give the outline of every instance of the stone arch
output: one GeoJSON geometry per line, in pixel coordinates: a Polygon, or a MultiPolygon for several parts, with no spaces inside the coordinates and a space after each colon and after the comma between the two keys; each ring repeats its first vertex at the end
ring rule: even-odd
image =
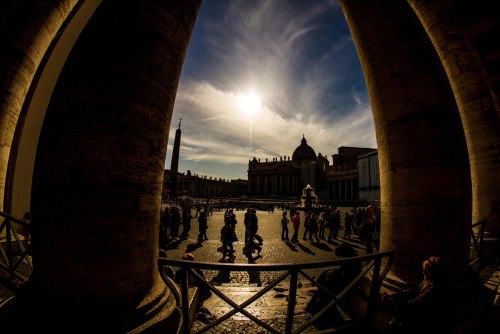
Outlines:
{"type": "Polygon", "coordinates": [[[10,212],[13,216],[22,217],[24,213],[30,210],[31,189],[36,150],[46,110],[58,77],[73,46],[88,20],[102,0],[93,0],[74,4],[70,2],[63,7],[68,9],[66,20],[62,15],[56,21],[53,14],[48,16],[55,28],[51,35],[41,40],[51,44],[45,44],[46,52],[40,52],[43,56],[36,71],[32,73],[33,77],[32,82],[26,92],[26,98],[20,113],[13,139],[13,148],[9,157],[9,166],[7,174],[5,187],[7,194],[1,204],[5,204],[4,210],[10,212]]]}

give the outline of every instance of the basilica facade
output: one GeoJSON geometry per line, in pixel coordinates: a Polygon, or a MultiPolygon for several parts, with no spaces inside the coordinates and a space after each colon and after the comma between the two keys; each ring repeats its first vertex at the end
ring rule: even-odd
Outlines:
{"type": "Polygon", "coordinates": [[[301,143],[294,151],[291,157],[289,156],[274,158],[270,161],[266,158],[265,162],[255,157],[249,161],[248,170],[248,192],[249,196],[272,196],[296,198],[302,194],[302,190],[307,184],[311,184],[316,190],[319,185],[321,187],[324,183],[325,170],[329,163],[327,159],[320,154],[316,155],[314,149],[308,145],[305,137],[303,136],[301,143]]]}
{"type": "Polygon", "coordinates": [[[337,154],[332,155],[332,166],[326,156],[320,153],[316,154],[314,149],[308,144],[304,135],[300,144],[294,151],[291,157],[285,156],[263,161],[255,157],[249,161],[248,170],[248,196],[265,197],[298,198],[302,193],[303,188],[309,184],[314,188],[320,199],[340,202],[345,201],[354,201],[359,199],[358,186],[358,156],[377,150],[372,148],[348,147],[344,146],[340,147],[337,154]]]}

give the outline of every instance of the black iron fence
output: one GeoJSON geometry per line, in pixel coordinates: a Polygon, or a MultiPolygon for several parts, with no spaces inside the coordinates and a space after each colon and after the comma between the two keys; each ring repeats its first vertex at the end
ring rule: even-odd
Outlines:
{"type": "Polygon", "coordinates": [[[233,309],[194,333],[203,333],[211,329],[239,312],[271,333],[281,333],[245,309],[280,283],[289,277],[289,292],[284,333],[301,333],[307,328],[318,318],[332,307],[337,305],[344,309],[351,309],[351,314],[357,314],[358,321],[370,321],[378,301],[379,290],[392,264],[394,255],[393,251],[386,251],[372,254],[320,262],[295,264],[245,264],[211,263],[166,259],[168,258],[159,257],[159,266],[179,267],[181,280],[180,287],[169,277],[165,275],[164,271],[160,270],[162,277],[174,295],[177,305],[182,311],[184,333],[191,333],[188,298],[188,276],[192,275],[217,296],[230,305],[233,309]],[[208,281],[200,273],[201,269],[220,271],[259,271],[284,272],[272,282],[241,304],[237,304],[208,281]],[[318,291],[331,297],[331,301],[304,323],[293,330],[295,309],[299,275],[308,280],[318,287],[318,291]],[[364,264],[360,273],[337,294],[332,293],[328,288],[319,283],[304,271],[310,269],[317,269],[340,266],[344,264],[348,264],[358,262],[364,264]],[[370,286],[366,309],[363,314],[354,309],[343,300],[344,296],[355,287],[359,286],[361,279],[369,274],[370,286]]]}
{"type": "Polygon", "coordinates": [[[472,224],[471,235],[471,243],[470,264],[471,266],[478,262],[482,261],[483,241],[486,224],[486,220],[472,224]]]}
{"type": "Polygon", "coordinates": [[[26,263],[32,271],[33,267],[30,256],[31,251],[30,232],[30,224],[27,222],[16,218],[0,211],[0,218],[1,222],[0,227],[0,249],[1,255],[0,260],[0,264],[11,276],[15,276],[22,281],[26,281],[28,278],[19,269],[22,263],[26,263]]]}

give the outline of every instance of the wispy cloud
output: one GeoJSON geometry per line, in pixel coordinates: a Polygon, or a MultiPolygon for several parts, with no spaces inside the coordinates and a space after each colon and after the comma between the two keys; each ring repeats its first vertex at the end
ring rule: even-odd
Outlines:
{"type": "MultiPolygon", "coordinates": [[[[217,5],[217,1],[204,3],[195,30],[184,68],[174,110],[174,118],[182,117],[181,165],[197,173],[206,173],[214,165],[212,176],[219,178],[246,178],[246,167],[252,156],[263,159],[292,154],[304,134],[309,144],[318,153],[329,156],[337,152],[339,146],[376,147],[373,120],[354,45],[335,1],[314,2],[311,6],[300,0],[291,5],[287,2],[271,1],[232,1],[230,6],[217,5]],[[262,108],[252,119],[238,108],[238,97],[251,91],[261,98],[262,108]],[[206,170],[195,170],[199,167],[206,170]]],[[[177,123],[174,121],[168,142],[172,145],[177,123]]]]}

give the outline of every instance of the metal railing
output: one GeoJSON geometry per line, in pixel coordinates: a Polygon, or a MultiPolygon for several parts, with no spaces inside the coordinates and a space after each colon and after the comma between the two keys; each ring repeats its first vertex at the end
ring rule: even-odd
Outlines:
{"type": "Polygon", "coordinates": [[[312,263],[290,264],[245,264],[209,263],[168,259],[161,256],[158,261],[159,266],[167,266],[178,267],[181,274],[180,292],[177,284],[160,270],[163,279],[173,293],[178,307],[182,310],[183,323],[182,324],[184,334],[191,333],[188,296],[188,275],[192,275],[215,294],[233,308],[232,310],[205,326],[195,333],[203,333],[214,327],[238,313],[242,314],[271,333],[280,333],[280,332],[252,314],[245,309],[289,276],[289,294],[287,306],[287,313],[284,333],[301,333],[323,314],[335,305],[351,311],[351,314],[357,315],[359,321],[370,321],[378,301],[379,290],[392,264],[394,255],[393,250],[366,255],[312,263]],[[235,271],[283,271],[284,273],[241,304],[236,303],[210,283],[198,271],[202,269],[208,270],[235,271]],[[293,331],[293,326],[299,274],[317,286],[321,292],[331,297],[331,301],[304,323],[293,331]],[[358,275],[337,294],[333,293],[303,270],[333,267],[356,262],[367,263],[358,275]],[[342,299],[352,288],[360,284],[360,280],[369,273],[371,282],[366,311],[363,316],[346,303],[342,299]],[[382,259],[386,260],[382,271],[382,259]]]}
{"type": "Polygon", "coordinates": [[[471,266],[482,259],[482,247],[485,229],[486,225],[486,221],[484,220],[479,222],[472,224],[471,231],[471,245],[470,264],[471,266]]]}
{"type": "Polygon", "coordinates": [[[18,270],[20,266],[24,261],[32,270],[33,266],[29,255],[31,251],[30,233],[30,224],[0,211],[0,216],[3,220],[0,225],[0,236],[5,236],[5,242],[0,242],[0,251],[2,256],[0,259],[0,266],[6,269],[11,276],[14,276],[23,281],[25,281],[29,278],[21,274],[18,270]],[[22,236],[28,240],[24,242],[14,227],[15,224],[23,228],[28,232],[27,236],[22,236]]]}

